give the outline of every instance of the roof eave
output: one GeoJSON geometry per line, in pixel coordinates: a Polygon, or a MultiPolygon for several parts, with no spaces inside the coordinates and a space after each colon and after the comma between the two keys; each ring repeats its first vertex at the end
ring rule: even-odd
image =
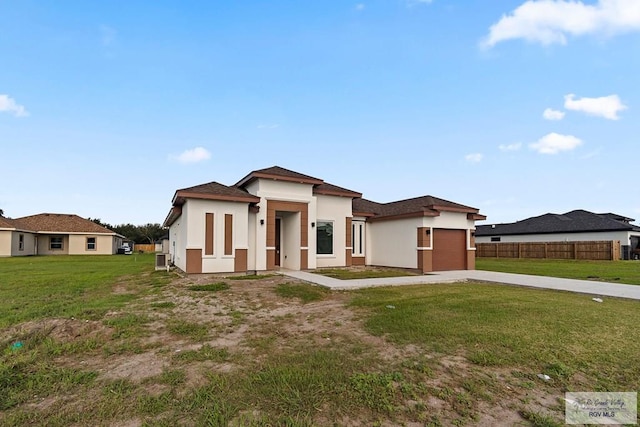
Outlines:
{"type": "Polygon", "coordinates": [[[350,191],[328,190],[318,189],[314,189],[312,194],[335,196],[353,198],[361,198],[363,194],[359,193],[350,191]]]}
{"type": "Polygon", "coordinates": [[[230,195],[210,194],[193,192],[181,191],[179,189],[174,197],[173,202],[174,206],[182,205],[188,199],[214,200],[225,201],[252,203],[259,203],[260,198],[249,194],[245,195],[230,195]]]}
{"type": "Polygon", "coordinates": [[[298,177],[292,177],[274,174],[265,173],[261,172],[252,172],[246,176],[239,181],[233,186],[242,188],[257,179],[266,179],[278,181],[294,182],[297,183],[315,185],[319,185],[324,183],[324,181],[319,179],[298,177]]]}

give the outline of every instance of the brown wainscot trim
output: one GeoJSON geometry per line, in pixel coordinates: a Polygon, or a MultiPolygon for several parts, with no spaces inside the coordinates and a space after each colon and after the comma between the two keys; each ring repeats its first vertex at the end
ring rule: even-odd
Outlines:
{"type": "Polygon", "coordinates": [[[467,260],[466,265],[466,269],[469,270],[475,270],[476,254],[476,250],[467,250],[467,254],[466,259],[467,260]]]}
{"type": "Polygon", "coordinates": [[[304,270],[308,269],[308,249],[301,249],[300,252],[300,270],[304,270]]]}
{"type": "Polygon", "coordinates": [[[202,249],[186,249],[186,273],[191,274],[197,274],[202,273],[202,249]]]}
{"type": "Polygon", "coordinates": [[[248,264],[248,249],[236,249],[235,251],[234,268],[234,272],[246,272],[248,264]]]}
{"type": "Polygon", "coordinates": [[[352,256],[352,265],[355,266],[366,266],[365,257],[358,257],[352,256]]]}

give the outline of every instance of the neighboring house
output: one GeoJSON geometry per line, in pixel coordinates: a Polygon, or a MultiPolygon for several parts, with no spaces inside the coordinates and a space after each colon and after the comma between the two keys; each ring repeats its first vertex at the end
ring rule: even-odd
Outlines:
{"type": "Polygon", "coordinates": [[[576,210],[561,214],[549,213],[512,223],[484,225],[477,225],[476,230],[476,239],[477,243],[498,242],[543,242],[566,241],[620,241],[623,255],[626,252],[640,251],[640,227],[632,224],[635,219],[611,213],[598,214],[582,210],[576,210]]]}
{"type": "Polygon", "coordinates": [[[0,217],[0,256],[56,255],[99,254],[115,254],[122,243],[123,237],[114,232],[91,221],[72,214],[60,214],[44,213],[36,215],[13,219],[0,217]]]}
{"type": "Polygon", "coordinates": [[[429,196],[383,204],[362,199],[360,193],[327,183],[320,179],[275,166],[270,168],[253,171],[232,186],[213,182],[177,190],[174,195],[171,209],[164,223],[169,228],[170,254],[172,263],[187,273],[207,273],[261,271],[283,268],[297,270],[358,265],[373,265],[409,268],[421,271],[475,269],[474,223],[485,218],[477,209],[429,196]]]}

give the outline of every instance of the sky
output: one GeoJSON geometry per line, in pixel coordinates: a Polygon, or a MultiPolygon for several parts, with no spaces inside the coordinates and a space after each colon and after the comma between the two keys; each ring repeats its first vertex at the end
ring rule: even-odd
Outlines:
{"type": "Polygon", "coordinates": [[[480,209],[490,223],[512,222],[538,215],[581,209],[640,218],[638,147],[640,100],[640,0],[490,0],[250,1],[140,0],[101,2],[65,0],[23,0],[0,3],[0,209],[13,218],[41,213],[72,213],[114,224],[163,223],[176,190],[213,181],[231,186],[251,171],[278,165],[361,193],[370,201],[385,202],[430,195],[480,209]]]}

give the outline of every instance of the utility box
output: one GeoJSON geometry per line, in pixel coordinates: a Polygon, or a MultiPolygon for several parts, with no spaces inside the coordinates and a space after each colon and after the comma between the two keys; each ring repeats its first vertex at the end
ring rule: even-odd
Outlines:
{"type": "Polygon", "coordinates": [[[156,253],[155,270],[168,270],[169,268],[169,254],[161,253],[156,253]]]}

